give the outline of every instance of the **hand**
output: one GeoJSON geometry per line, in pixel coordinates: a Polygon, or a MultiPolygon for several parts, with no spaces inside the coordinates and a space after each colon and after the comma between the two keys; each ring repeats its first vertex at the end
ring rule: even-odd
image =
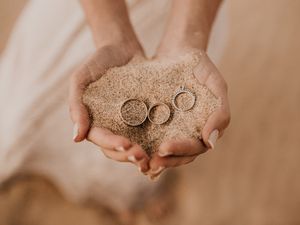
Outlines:
{"type": "Polygon", "coordinates": [[[135,164],[139,167],[140,171],[144,172],[148,170],[148,164],[149,158],[140,146],[132,142],[127,138],[117,135],[106,129],[93,127],[90,130],[90,120],[88,112],[82,101],[82,97],[85,89],[90,83],[99,79],[109,68],[124,65],[130,61],[135,55],[143,54],[142,48],[137,44],[127,45],[123,44],[117,45],[109,45],[101,47],[77,70],[73,73],[71,80],[69,99],[71,117],[74,124],[74,136],[73,138],[76,143],[86,139],[100,147],[103,152],[107,157],[117,161],[126,162],[131,162],[135,164]]]}
{"type": "MultiPolygon", "coordinates": [[[[149,174],[151,178],[157,177],[167,168],[180,166],[191,162],[195,160],[199,154],[205,153],[208,149],[214,149],[217,139],[222,136],[225,129],[228,125],[230,120],[230,113],[227,92],[227,85],[221,74],[205,52],[201,52],[202,58],[198,66],[195,67],[194,74],[200,84],[206,85],[218,98],[221,98],[222,106],[212,113],[205,125],[202,131],[201,137],[198,139],[170,140],[161,144],[156,154],[154,154],[150,162],[150,170],[149,174]]],[[[165,55],[162,57],[171,57],[166,55],[165,55]]],[[[178,52],[175,54],[184,54],[178,52]]]]}

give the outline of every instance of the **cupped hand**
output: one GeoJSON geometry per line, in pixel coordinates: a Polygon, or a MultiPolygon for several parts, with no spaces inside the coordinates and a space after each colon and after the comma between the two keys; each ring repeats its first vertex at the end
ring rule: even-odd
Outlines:
{"type": "MultiPolygon", "coordinates": [[[[217,139],[223,135],[225,128],[229,125],[230,119],[230,112],[228,98],[227,94],[228,90],[226,82],[221,74],[205,52],[200,50],[198,53],[202,55],[199,64],[194,69],[194,75],[200,84],[206,85],[216,97],[220,98],[222,103],[220,107],[211,114],[206,123],[202,131],[201,136],[197,139],[168,140],[160,145],[157,153],[153,155],[150,161],[150,170],[148,174],[152,178],[156,178],[167,168],[180,166],[191,162],[195,160],[197,156],[205,152],[209,149],[214,149],[217,139]]],[[[171,57],[173,56],[164,55],[160,57],[171,57]]]]}
{"type": "Polygon", "coordinates": [[[106,156],[111,159],[122,162],[131,162],[137,165],[142,172],[146,172],[148,168],[149,157],[141,147],[135,143],[132,143],[128,138],[114,134],[110,131],[104,128],[92,127],[90,129],[90,120],[87,108],[82,101],[83,94],[87,86],[92,82],[97,80],[110,68],[127,64],[134,56],[143,54],[142,48],[138,45],[132,45],[128,47],[124,45],[109,45],[101,47],[82,64],[72,75],[70,88],[69,99],[70,112],[71,118],[74,124],[74,134],[73,138],[76,143],[86,139],[99,146],[105,155],[106,156]]]}

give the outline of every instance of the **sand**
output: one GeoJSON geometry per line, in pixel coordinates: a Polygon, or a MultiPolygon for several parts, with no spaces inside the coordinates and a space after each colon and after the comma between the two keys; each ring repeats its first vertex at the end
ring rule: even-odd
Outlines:
{"type": "Polygon", "coordinates": [[[191,138],[197,138],[201,136],[201,131],[210,114],[221,104],[220,100],[205,86],[199,83],[193,74],[193,68],[201,61],[201,56],[194,53],[174,59],[166,61],[154,60],[147,60],[139,56],[135,58],[126,65],[109,69],[100,79],[90,84],[87,88],[84,94],[83,99],[84,104],[88,107],[92,122],[92,126],[108,128],[116,134],[122,135],[139,144],[150,154],[156,151],[158,147],[162,142],[170,139],[191,138]],[[150,120],[147,118],[144,123],[138,126],[130,126],[131,123],[136,124],[143,121],[145,111],[142,105],[138,101],[144,102],[148,109],[156,104],[161,104],[154,107],[149,113],[150,120]],[[183,109],[183,111],[179,111],[173,106],[172,101],[182,85],[193,94],[182,93],[175,100],[177,106],[183,109]],[[193,95],[195,96],[195,105],[189,110],[185,112],[184,109],[189,108],[193,105],[193,95]],[[128,104],[123,105],[127,99],[136,99],[136,101],[127,102],[128,104]],[[168,108],[169,107],[170,115],[168,115],[168,108]],[[124,122],[125,118],[129,123],[124,122]],[[162,125],[158,125],[166,120],[162,125]]]}
{"type": "MultiPolygon", "coordinates": [[[[244,224],[268,225],[299,224],[300,219],[299,212],[300,187],[299,172],[300,145],[299,132],[300,128],[299,117],[300,108],[299,99],[300,66],[299,68],[300,48],[300,30],[295,28],[299,23],[299,14],[300,2],[292,0],[249,0],[243,1],[233,0],[228,2],[231,10],[230,19],[230,26],[232,34],[220,68],[229,84],[232,115],[232,122],[229,128],[217,144],[216,152],[203,155],[187,167],[180,168],[184,178],[182,188],[177,192],[180,199],[179,210],[171,215],[169,219],[160,223],[164,225],[177,225],[183,222],[190,225],[209,224],[239,225],[244,224]],[[278,32],[280,28],[285,32],[278,32]]],[[[107,212],[99,215],[99,208],[86,206],[80,207],[73,203],[68,203],[58,191],[51,193],[44,189],[49,189],[27,179],[28,183],[16,182],[9,187],[0,190],[0,224],[12,224],[22,220],[22,225],[51,224],[75,225],[80,224],[101,225],[117,224],[105,222],[107,212]]],[[[138,225],[157,224],[157,222],[151,223],[138,218],[138,225]]],[[[4,11],[7,7],[0,7],[0,11],[4,11]]],[[[11,4],[11,0],[6,0],[7,3],[11,4]]]]}

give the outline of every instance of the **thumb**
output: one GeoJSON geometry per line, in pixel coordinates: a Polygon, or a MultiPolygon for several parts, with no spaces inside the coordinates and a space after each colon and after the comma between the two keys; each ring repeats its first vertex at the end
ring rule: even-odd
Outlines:
{"type": "MultiPolygon", "coordinates": [[[[70,115],[74,125],[73,132],[73,140],[76,142],[80,142],[84,140],[87,136],[90,126],[90,120],[88,111],[85,105],[83,104],[82,99],[83,94],[86,86],[88,82],[86,81],[81,80],[79,76],[75,74],[75,75],[72,76],[71,81],[69,95],[69,107],[70,115]]],[[[86,76],[87,78],[87,73],[86,76]]]]}
{"type": "Polygon", "coordinates": [[[74,126],[73,129],[73,140],[76,142],[80,142],[84,140],[87,136],[90,126],[89,115],[83,104],[75,103],[70,103],[70,110],[71,118],[73,122],[74,126]]]}
{"type": "Polygon", "coordinates": [[[217,139],[222,136],[224,130],[228,125],[230,121],[230,112],[228,100],[227,95],[227,91],[228,87],[224,79],[218,69],[210,59],[206,53],[203,53],[202,56],[201,61],[194,69],[194,75],[199,82],[204,85],[207,86],[214,95],[221,99],[222,105],[216,110],[212,114],[208,119],[202,131],[202,137],[203,141],[208,148],[213,149],[215,146],[217,139]]]}
{"type": "Polygon", "coordinates": [[[230,114],[228,110],[223,106],[222,106],[214,112],[212,114],[207,121],[202,131],[202,137],[203,141],[208,148],[213,149],[214,149],[217,141],[223,134],[224,130],[228,125],[230,121],[230,114]]]}

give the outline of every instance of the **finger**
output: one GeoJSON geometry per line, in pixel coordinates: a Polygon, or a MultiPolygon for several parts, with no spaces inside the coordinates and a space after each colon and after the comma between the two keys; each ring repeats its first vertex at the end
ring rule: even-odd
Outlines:
{"type": "Polygon", "coordinates": [[[90,124],[88,113],[84,107],[80,106],[73,106],[71,110],[73,115],[72,117],[74,122],[73,131],[73,140],[76,142],[80,142],[84,140],[89,130],[90,124]]]}
{"type": "Polygon", "coordinates": [[[128,154],[125,152],[118,152],[113,149],[111,149],[101,148],[101,150],[107,158],[117,161],[122,162],[131,162],[128,159],[128,154]]]}
{"type": "Polygon", "coordinates": [[[174,167],[176,167],[187,164],[193,161],[197,158],[197,155],[193,156],[185,156],[183,157],[179,156],[175,156],[161,157],[157,154],[154,154],[151,160],[150,161],[150,168],[151,168],[149,172],[150,175],[156,175],[160,173],[167,168],[174,167]]]}
{"type": "MultiPolygon", "coordinates": [[[[72,120],[74,124],[73,137],[74,142],[79,142],[85,139],[89,130],[90,124],[90,120],[88,112],[85,106],[82,102],[82,98],[84,90],[84,89],[89,81],[83,79],[88,79],[89,78],[80,79],[80,75],[84,71],[81,71],[77,72],[72,76],[69,94],[69,105],[70,115],[72,120]]],[[[90,75],[88,74],[83,74],[86,75],[81,77],[87,77],[90,75]]]]}
{"type": "Polygon", "coordinates": [[[205,152],[207,149],[206,147],[200,139],[194,138],[192,139],[176,140],[172,140],[162,143],[159,147],[158,154],[160,157],[171,156],[169,155],[176,156],[191,156],[198,155],[205,152]]]}
{"type": "Polygon", "coordinates": [[[202,137],[203,141],[208,148],[214,149],[217,139],[220,138],[223,133],[224,129],[229,125],[230,119],[230,114],[228,110],[228,108],[222,106],[214,112],[212,114],[207,121],[202,131],[202,137]]]}
{"type": "Polygon", "coordinates": [[[131,141],[128,139],[122,136],[113,134],[110,130],[104,128],[92,127],[89,132],[87,139],[102,148],[107,149],[113,149],[117,151],[125,151],[129,149],[132,145],[131,141]]]}
{"type": "Polygon", "coordinates": [[[212,61],[209,58],[206,54],[204,54],[201,63],[197,66],[196,66],[194,70],[194,74],[198,81],[202,84],[207,86],[214,95],[218,97],[221,101],[221,107],[216,110],[208,119],[202,131],[202,137],[203,141],[207,147],[213,149],[215,146],[217,139],[223,134],[224,130],[228,125],[230,121],[230,112],[227,94],[228,88],[226,83],[219,71],[212,61]]]}
{"type": "Polygon", "coordinates": [[[85,139],[89,130],[90,126],[90,120],[88,111],[86,107],[82,101],[82,97],[87,86],[92,82],[100,78],[101,74],[103,74],[106,68],[103,64],[98,62],[94,60],[95,56],[93,56],[77,70],[74,73],[71,77],[71,83],[70,87],[69,98],[70,112],[71,118],[74,124],[74,131],[73,138],[75,142],[79,142],[85,139]]]}
{"type": "Polygon", "coordinates": [[[147,154],[141,149],[141,147],[136,144],[129,149],[129,150],[125,152],[120,152],[116,151],[113,149],[109,149],[103,148],[101,149],[106,157],[116,161],[123,162],[130,162],[134,164],[139,168],[140,172],[146,173],[149,169],[149,166],[148,161],[149,163],[149,158],[147,154]]]}
{"type": "Polygon", "coordinates": [[[137,144],[134,144],[132,148],[128,151],[128,154],[127,159],[133,163],[137,165],[140,171],[141,172],[146,173],[149,169],[149,162],[150,158],[147,154],[142,148],[142,147],[137,144]]]}

